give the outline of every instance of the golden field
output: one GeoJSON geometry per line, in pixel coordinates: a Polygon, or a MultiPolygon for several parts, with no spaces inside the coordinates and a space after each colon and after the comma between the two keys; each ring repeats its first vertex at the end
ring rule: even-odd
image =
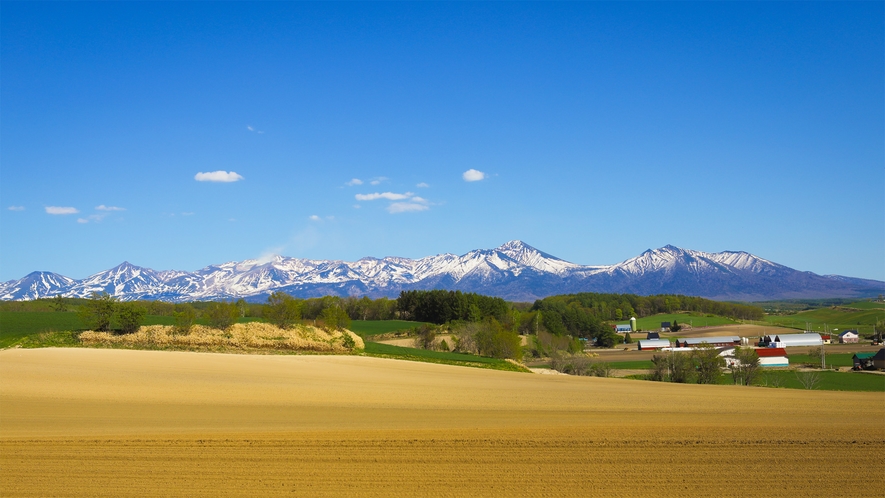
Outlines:
{"type": "Polygon", "coordinates": [[[354,356],[302,356],[246,355],[74,348],[0,350],[0,496],[483,496],[822,496],[875,495],[885,488],[881,465],[885,451],[885,399],[881,393],[803,391],[729,386],[676,385],[616,379],[537,375],[354,356]]]}

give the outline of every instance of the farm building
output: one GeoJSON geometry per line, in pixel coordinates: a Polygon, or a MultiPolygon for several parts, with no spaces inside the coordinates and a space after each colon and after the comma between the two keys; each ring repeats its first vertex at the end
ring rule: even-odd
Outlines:
{"type": "Polygon", "coordinates": [[[859,339],[859,336],[856,330],[847,330],[839,334],[839,343],[845,344],[850,343],[858,343],[859,339]]]}
{"type": "Polygon", "coordinates": [[[627,333],[632,331],[632,327],[628,324],[624,325],[618,323],[615,327],[615,331],[618,333],[627,333]]]}
{"type": "Polygon", "coordinates": [[[885,370],[885,348],[881,348],[872,358],[873,367],[879,369],[885,370]]]}
{"type": "Polygon", "coordinates": [[[831,344],[831,336],[829,335],[821,335],[822,343],[825,344],[831,344]]]}
{"type": "Polygon", "coordinates": [[[874,369],[873,362],[873,358],[876,353],[857,353],[852,356],[853,366],[854,370],[870,369],[874,369]]]}
{"type": "Polygon", "coordinates": [[[669,348],[671,344],[669,340],[663,339],[655,339],[651,340],[638,340],[638,348],[640,351],[647,350],[657,350],[665,348],[669,348]]]}
{"type": "Polygon", "coordinates": [[[711,337],[689,338],[677,340],[677,347],[698,347],[703,344],[707,344],[711,346],[718,347],[735,346],[741,344],[741,338],[738,336],[724,336],[720,337],[711,337]]]}
{"type": "Polygon", "coordinates": [[[804,333],[802,334],[783,334],[771,336],[766,336],[760,341],[759,345],[763,347],[777,348],[801,346],[820,346],[823,342],[820,334],[814,333],[804,333]]]}
{"type": "Polygon", "coordinates": [[[647,340],[660,339],[660,333],[658,332],[648,332],[646,338],[647,340]]]}
{"type": "Polygon", "coordinates": [[[784,367],[789,366],[789,361],[786,352],[784,348],[768,347],[770,348],[764,348],[756,349],[756,352],[759,357],[759,365],[762,367],[784,367]]]}
{"type": "Polygon", "coordinates": [[[661,322],[661,332],[666,332],[670,331],[671,323],[672,322],[661,322]]]}

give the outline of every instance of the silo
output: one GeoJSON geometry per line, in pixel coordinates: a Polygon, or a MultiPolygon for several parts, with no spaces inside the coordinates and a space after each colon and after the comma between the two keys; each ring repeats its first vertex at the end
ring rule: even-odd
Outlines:
{"type": "Polygon", "coordinates": [[[637,331],[636,322],[636,318],[631,316],[630,321],[631,332],[635,332],[637,331]]]}

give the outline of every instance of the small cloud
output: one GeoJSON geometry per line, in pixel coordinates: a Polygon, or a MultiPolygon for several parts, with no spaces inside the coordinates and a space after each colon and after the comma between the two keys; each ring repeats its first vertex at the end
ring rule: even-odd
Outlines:
{"type": "Polygon", "coordinates": [[[183,212],[182,211],[181,216],[191,216],[195,214],[194,212],[183,212]]]}
{"type": "Polygon", "coordinates": [[[346,183],[347,186],[355,186],[362,185],[363,181],[357,178],[354,178],[347,182],[346,183]]]}
{"type": "Polygon", "coordinates": [[[77,223],[85,224],[89,222],[89,220],[82,218],[78,218],[77,221],[77,223]]]}
{"type": "Polygon", "coordinates": [[[22,206],[9,206],[7,209],[11,211],[24,211],[26,207],[22,206]]]}
{"type": "Polygon", "coordinates": [[[238,221],[234,218],[229,218],[228,221],[231,222],[235,222],[238,221]]]}
{"type": "Polygon", "coordinates": [[[353,205],[354,209],[361,209],[361,205],[357,204],[355,204],[353,205]]]}
{"type": "Polygon", "coordinates": [[[413,197],[411,199],[412,202],[425,203],[429,203],[429,201],[421,197],[417,196],[413,197]]]}
{"type": "Polygon", "coordinates": [[[378,185],[383,182],[387,181],[389,179],[386,177],[375,177],[377,178],[373,178],[370,182],[371,185],[378,185]]]}
{"type": "Polygon", "coordinates": [[[110,206],[100,205],[95,207],[96,210],[103,211],[125,211],[125,208],[118,207],[114,206],[110,206]]]}
{"type": "Polygon", "coordinates": [[[100,222],[109,214],[106,213],[101,213],[95,214],[90,215],[85,218],[78,218],[77,222],[79,223],[100,222]]]}
{"type": "Polygon", "coordinates": [[[244,177],[232,171],[231,172],[221,171],[215,171],[213,172],[200,172],[195,175],[195,180],[203,182],[203,181],[210,182],[236,182],[244,179],[244,177]]]}
{"type": "Polygon", "coordinates": [[[75,214],[79,213],[79,210],[73,207],[46,206],[45,209],[46,213],[53,215],[64,215],[75,214]]]}
{"type": "Polygon", "coordinates": [[[258,134],[262,134],[265,132],[263,131],[254,129],[252,126],[248,126],[245,128],[251,132],[253,132],[258,134]]]}
{"type": "Polygon", "coordinates": [[[469,169],[462,174],[463,180],[469,182],[473,182],[482,180],[486,178],[486,173],[473,169],[469,169]]]}
{"type": "Polygon", "coordinates": [[[416,185],[416,187],[421,188],[429,188],[429,184],[425,183],[426,182],[421,182],[416,185]]]}
{"type": "Polygon", "coordinates": [[[317,215],[312,215],[308,218],[312,221],[319,221],[322,219],[317,215]]]}
{"type": "Polygon", "coordinates": [[[418,203],[412,202],[396,202],[391,204],[387,208],[388,212],[392,214],[407,212],[411,212],[428,210],[430,208],[425,204],[418,203]]]}
{"type": "Polygon", "coordinates": [[[385,199],[394,201],[407,199],[414,195],[410,191],[403,194],[388,192],[383,193],[359,194],[355,194],[355,199],[359,201],[369,201],[381,199],[385,199]]]}

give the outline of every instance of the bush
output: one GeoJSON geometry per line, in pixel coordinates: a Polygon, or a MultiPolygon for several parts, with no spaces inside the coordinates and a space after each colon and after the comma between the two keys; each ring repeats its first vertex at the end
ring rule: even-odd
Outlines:
{"type": "Polygon", "coordinates": [[[218,302],[213,302],[207,307],[203,313],[208,322],[210,327],[221,330],[228,330],[234,324],[235,324],[240,316],[240,310],[234,303],[218,302]]]}
{"type": "Polygon", "coordinates": [[[172,314],[174,322],[172,334],[177,335],[184,335],[189,334],[192,327],[196,319],[196,311],[192,305],[185,303],[175,304],[172,314]]]}
{"type": "Polygon", "coordinates": [[[269,322],[281,328],[288,329],[300,320],[302,316],[302,303],[286,293],[280,292],[274,292],[268,297],[267,302],[262,311],[262,316],[269,322]]]}
{"type": "Polygon", "coordinates": [[[96,331],[106,331],[110,330],[111,320],[116,309],[116,298],[104,292],[101,293],[93,292],[90,299],[81,305],[78,311],[79,317],[87,328],[96,331]]]}
{"type": "Polygon", "coordinates": [[[355,340],[350,334],[350,333],[346,331],[342,331],[342,345],[347,349],[351,350],[355,348],[356,344],[355,340]]]}
{"type": "Polygon", "coordinates": [[[116,305],[116,315],[122,332],[127,334],[135,332],[140,326],[143,319],[147,312],[146,308],[138,302],[127,302],[116,305]]]}

